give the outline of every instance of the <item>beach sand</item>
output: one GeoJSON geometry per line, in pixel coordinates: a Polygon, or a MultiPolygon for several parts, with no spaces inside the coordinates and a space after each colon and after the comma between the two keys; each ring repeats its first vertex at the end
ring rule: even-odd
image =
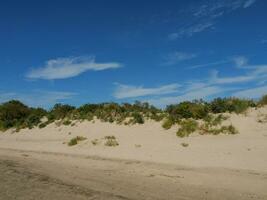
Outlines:
{"type": "Polygon", "coordinates": [[[76,122],[74,126],[58,126],[52,124],[43,129],[35,128],[31,130],[24,129],[19,132],[9,130],[0,134],[0,199],[267,199],[267,123],[258,123],[259,119],[267,113],[267,108],[251,109],[244,115],[231,114],[227,123],[232,124],[238,129],[239,135],[203,135],[195,134],[186,138],[180,138],[176,137],[177,126],[169,130],[164,130],[159,122],[149,121],[142,125],[126,126],[99,122],[76,122]],[[114,135],[119,143],[117,147],[109,147],[104,145],[105,141],[104,136],[114,135]],[[77,145],[71,147],[67,145],[68,141],[75,136],[85,136],[87,140],[82,141],[77,145]],[[91,141],[98,138],[99,144],[93,145],[91,141]],[[181,143],[187,143],[187,147],[182,146],[181,143]]]}

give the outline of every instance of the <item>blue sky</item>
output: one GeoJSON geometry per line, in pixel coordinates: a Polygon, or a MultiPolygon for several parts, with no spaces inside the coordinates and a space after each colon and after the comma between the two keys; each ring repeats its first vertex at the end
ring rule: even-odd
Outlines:
{"type": "Polygon", "coordinates": [[[12,99],[18,99],[32,106],[41,106],[47,108],[58,102],[79,105],[86,103],[109,102],[133,102],[134,100],[147,101],[157,106],[163,107],[168,104],[201,98],[208,100],[220,96],[234,96],[250,98],[259,98],[262,94],[267,93],[267,2],[263,0],[186,0],[182,1],[168,0],[148,1],[138,0],[132,1],[128,0],[62,1],[11,1],[0,2],[0,103],[12,99]]]}

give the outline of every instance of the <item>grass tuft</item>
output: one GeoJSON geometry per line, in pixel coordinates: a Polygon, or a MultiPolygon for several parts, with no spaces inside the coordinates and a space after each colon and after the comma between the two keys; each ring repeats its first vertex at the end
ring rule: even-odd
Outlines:
{"type": "Polygon", "coordinates": [[[198,126],[198,122],[196,120],[190,119],[185,119],[187,120],[182,120],[179,125],[180,125],[180,127],[177,132],[176,135],[179,137],[186,137],[188,136],[197,130],[198,126]]]}
{"type": "Polygon", "coordinates": [[[105,144],[105,146],[114,147],[119,145],[118,141],[117,141],[115,136],[105,136],[105,141],[106,139],[105,144]]]}
{"type": "Polygon", "coordinates": [[[86,140],[88,138],[81,136],[77,136],[73,138],[68,142],[68,146],[73,146],[78,144],[78,142],[86,140]]]}

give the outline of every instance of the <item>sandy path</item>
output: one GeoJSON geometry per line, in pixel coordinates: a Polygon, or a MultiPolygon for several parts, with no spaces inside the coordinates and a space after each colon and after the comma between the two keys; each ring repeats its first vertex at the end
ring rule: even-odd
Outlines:
{"type": "Polygon", "coordinates": [[[267,199],[267,173],[244,170],[234,170],[219,168],[188,168],[175,165],[170,165],[136,161],[110,159],[106,159],[97,157],[76,156],[65,154],[15,150],[8,150],[0,149],[0,199],[10,200],[17,199],[106,199],[208,199],[267,199]]]}

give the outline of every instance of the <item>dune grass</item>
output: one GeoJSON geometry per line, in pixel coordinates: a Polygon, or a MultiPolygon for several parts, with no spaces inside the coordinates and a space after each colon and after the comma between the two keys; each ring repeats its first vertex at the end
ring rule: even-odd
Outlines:
{"type": "Polygon", "coordinates": [[[68,142],[68,146],[72,146],[76,145],[81,141],[83,141],[87,139],[86,137],[81,136],[77,136],[73,138],[68,142]]]}

